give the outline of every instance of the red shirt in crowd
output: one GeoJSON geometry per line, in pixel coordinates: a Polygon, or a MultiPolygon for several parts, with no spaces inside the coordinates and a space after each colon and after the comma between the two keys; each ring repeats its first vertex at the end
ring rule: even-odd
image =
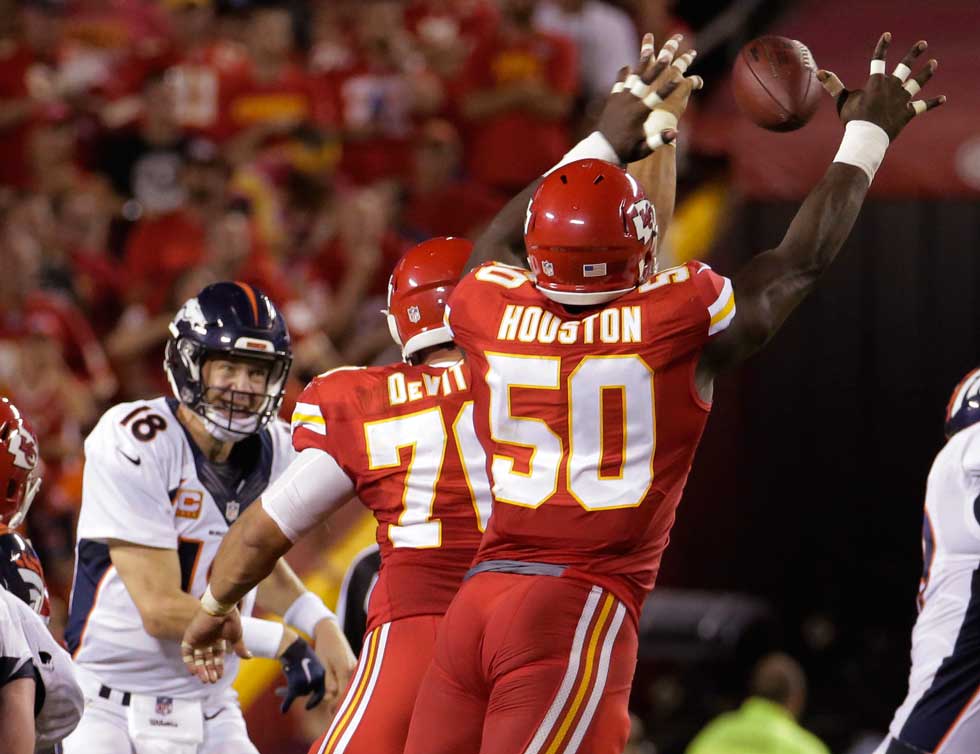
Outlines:
{"type": "Polygon", "coordinates": [[[87,382],[112,379],[107,357],[85,314],[65,296],[43,290],[35,290],[28,294],[19,307],[7,309],[0,308],[0,341],[17,341],[32,335],[41,335],[58,341],[66,365],[76,376],[87,382]]]}
{"type": "MultiPolygon", "coordinates": [[[[477,181],[511,193],[519,190],[558,161],[571,145],[566,118],[550,120],[520,109],[499,112],[482,120],[468,122],[467,156],[470,176],[477,181]]],[[[577,88],[576,52],[571,43],[560,37],[534,31],[511,42],[498,32],[476,48],[468,63],[458,91],[462,97],[472,92],[503,88],[524,81],[542,80],[554,93],[573,95],[577,88]]]]}
{"type": "Polygon", "coordinates": [[[173,212],[144,218],[135,225],[128,237],[124,260],[124,265],[133,301],[143,304],[151,315],[159,314],[167,307],[174,285],[183,273],[204,260],[206,235],[205,230],[186,210],[178,209],[173,212]]]}
{"type": "Polygon", "coordinates": [[[226,110],[222,115],[221,136],[234,135],[247,128],[262,124],[288,123],[299,124],[303,123],[312,124],[328,122],[333,118],[330,103],[320,100],[317,96],[312,78],[303,66],[297,63],[289,63],[280,70],[276,76],[268,80],[259,80],[251,66],[243,66],[229,83],[226,110]]]}
{"type": "Polygon", "coordinates": [[[355,183],[363,185],[386,177],[407,175],[410,164],[410,149],[414,126],[411,96],[404,74],[386,67],[378,67],[360,56],[341,69],[321,73],[316,77],[319,97],[332,104],[336,114],[336,121],[345,136],[340,167],[341,172],[355,183]]]}
{"type": "MultiPolygon", "coordinates": [[[[50,81],[53,74],[52,61],[45,61],[24,45],[19,45],[8,39],[2,39],[0,43],[0,108],[4,105],[4,101],[25,99],[40,89],[47,88],[45,81],[50,81]]],[[[0,131],[0,184],[25,189],[29,187],[31,176],[28,151],[30,135],[36,119],[32,116],[0,131]]]]}

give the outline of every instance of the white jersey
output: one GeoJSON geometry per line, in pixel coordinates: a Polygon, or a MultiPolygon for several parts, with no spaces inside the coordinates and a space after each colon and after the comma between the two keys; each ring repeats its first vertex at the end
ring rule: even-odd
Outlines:
{"type": "MultiPolygon", "coordinates": [[[[239,659],[231,653],[226,657],[224,677],[216,685],[206,686],[185,670],[178,642],[156,639],[145,631],[137,608],[110,559],[107,540],[119,540],[143,546],[176,550],[180,561],[182,589],[197,598],[206,588],[210,567],[228,527],[294,459],[288,425],[275,419],[264,430],[236,444],[228,463],[245,470],[240,478],[207,461],[176,417],[178,403],[170,398],[120,404],[106,412],[86,440],[82,501],[76,539],[76,562],[66,639],[75,661],[113,689],[137,693],[198,698],[218,694],[235,680],[239,659]],[[239,478],[234,489],[228,489],[228,478],[239,478]]],[[[250,615],[255,599],[254,589],[242,601],[242,615],[250,615]]]]}
{"type": "Polygon", "coordinates": [[[980,423],[954,434],[935,459],[928,478],[923,525],[924,569],[919,591],[919,614],[912,635],[912,662],[908,696],[897,711],[890,727],[891,736],[926,752],[980,752],[976,737],[980,731],[980,618],[980,423]]]}
{"type": "Polygon", "coordinates": [[[83,696],[75,677],[74,669],[70,656],[52,637],[42,619],[29,606],[4,589],[0,589],[0,685],[16,678],[26,677],[35,679],[35,751],[50,750],[75,728],[82,714],[83,696]]]}

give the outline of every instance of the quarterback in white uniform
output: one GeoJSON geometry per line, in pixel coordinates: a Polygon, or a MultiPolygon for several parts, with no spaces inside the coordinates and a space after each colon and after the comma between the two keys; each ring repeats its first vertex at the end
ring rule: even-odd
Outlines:
{"type": "Polygon", "coordinates": [[[83,701],[70,656],[54,640],[46,626],[49,609],[47,593],[39,561],[29,542],[13,531],[23,521],[40,485],[38,444],[33,431],[13,404],[3,397],[0,401],[0,733],[3,752],[15,754],[52,751],[75,727],[81,715],[83,701]]]}
{"type": "MultiPolygon", "coordinates": [[[[164,365],[176,398],[160,398],[117,405],[105,413],[86,441],[82,504],[77,532],[76,562],[66,639],[87,701],[82,721],[65,743],[66,754],[253,753],[235,693],[230,687],[240,660],[229,654],[223,683],[207,687],[184,668],[179,641],[205,589],[210,565],[228,528],[294,458],[288,425],[276,419],[291,359],[289,337],[281,315],[265,295],[242,282],[211,284],[183,306],[171,324],[164,365]]],[[[257,590],[259,604],[315,639],[316,649],[331,673],[326,680],[332,697],[345,678],[348,648],[330,611],[304,587],[283,560],[257,590]]],[[[318,657],[295,632],[279,623],[250,617],[245,628],[245,644],[253,655],[280,658],[287,678],[287,705],[298,695],[311,694],[308,707],[319,702],[325,691],[325,674],[318,657]]],[[[242,600],[242,614],[251,614],[256,598],[255,590],[242,600]]]]}
{"type": "Polygon", "coordinates": [[[912,662],[908,695],[895,714],[888,735],[874,754],[977,754],[980,750],[980,369],[975,369],[964,378],[954,391],[947,410],[946,431],[948,442],[936,457],[928,477],[923,524],[923,546],[924,568],[919,590],[919,614],[912,635],[912,662]]]}

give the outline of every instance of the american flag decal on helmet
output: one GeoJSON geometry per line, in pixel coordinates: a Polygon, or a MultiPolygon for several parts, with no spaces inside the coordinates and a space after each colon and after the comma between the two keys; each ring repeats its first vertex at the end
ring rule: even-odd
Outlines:
{"type": "Polygon", "coordinates": [[[604,263],[584,264],[582,269],[584,277],[601,277],[607,275],[607,265],[604,263]]]}

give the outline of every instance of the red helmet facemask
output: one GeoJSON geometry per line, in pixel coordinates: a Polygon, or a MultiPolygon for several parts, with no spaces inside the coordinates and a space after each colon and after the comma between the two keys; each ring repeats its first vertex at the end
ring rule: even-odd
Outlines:
{"type": "Polygon", "coordinates": [[[41,483],[38,443],[33,430],[14,405],[6,398],[0,398],[0,522],[14,529],[22,523],[41,483]]]}
{"type": "Polygon", "coordinates": [[[634,179],[619,167],[600,160],[591,159],[570,163],[549,174],[537,189],[528,207],[525,228],[525,241],[529,264],[535,276],[535,285],[548,297],[563,304],[584,305],[604,303],[632,290],[656,269],[657,226],[654,208],[634,179]]]}
{"type": "Polygon", "coordinates": [[[458,282],[474,245],[464,238],[440,237],[423,242],[407,252],[395,266],[389,281],[387,317],[391,336],[402,348],[403,358],[407,361],[412,355],[425,348],[452,341],[451,333],[443,321],[446,304],[450,294],[458,282]]]}

